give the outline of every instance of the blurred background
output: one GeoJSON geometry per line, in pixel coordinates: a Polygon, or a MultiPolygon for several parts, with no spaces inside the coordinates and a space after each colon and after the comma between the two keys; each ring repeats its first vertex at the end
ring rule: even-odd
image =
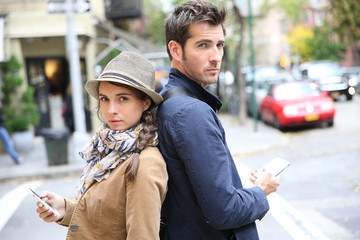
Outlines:
{"type": "MultiPolygon", "coordinates": [[[[260,230],[262,239],[360,239],[359,227],[360,213],[360,171],[358,162],[360,157],[360,16],[360,0],[208,0],[227,10],[226,33],[226,47],[218,83],[207,87],[221,98],[223,106],[219,114],[223,120],[237,162],[252,168],[261,167],[272,157],[281,156],[295,163],[284,175],[284,186],[281,194],[305,214],[319,229],[310,225],[289,208],[285,211],[299,229],[284,227],[285,218],[271,218],[263,221],[260,230]],[[300,229],[305,229],[306,234],[299,234],[300,229]],[[330,191],[332,187],[341,192],[330,191]]],[[[1,204],[10,191],[30,179],[56,177],[50,182],[33,183],[34,187],[53,188],[70,197],[74,189],[66,190],[63,181],[74,186],[83,165],[76,160],[79,148],[97,128],[100,123],[94,110],[97,105],[96,101],[88,96],[83,86],[88,79],[96,78],[108,62],[122,51],[135,51],[146,57],[155,65],[158,92],[166,84],[170,64],[166,50],[164,32],[165,19],[177,4],[187,1],[177,0],[0,0],[0,99],[6,127],[19,154],[25,157],[25,165],[14,166],[1,141],[0,144],[0,182],[1,204]]],[[[13,215],[6,210],[9,216],[5,219],[5,212],[0,212],[0,239],[23,239],[27,232],[37,232],[43,225],[38,219],[33,230],[20,213],[13,215]],[[14,235],[19,228],[16,221],[19,217],[24,222],[18,235],[14,235]]],[[[57,226],[46,225],[44,240],[50,233],[61,231],[60,239],[64,239],[64,230],[58,230],[57,226]]],[[[29,216],[33,215],[33,207],[29,198],[22,210],[29,216]]],[[[27,239],[43,239],[34,233],[27,239]]]]}
{"type": "MultiPolygon", "coordinates": [[[[157,70],[158,91],[165,84],[169,65],[166,51],[164,33],[164,21],[175,5],[185,1],[123,0],[78,0],[74,1],[62,0],[0,0],[0,51],[1,73],[0,81],[2,102],[8,130],[12,132],[20,128],[27,129],[33,127],[35,135],[39,135],[42,128],[59,128],[67,126],[71,131],[90,132],[99,125],[97,119],[91,112],[95,105],[85,92],[83,86],[87,79],[96,78],[110,59],[123,50],[137,51],[152,61],[157,70]],[[34,105],[27,107],[25,102],[18,105],[25,91],[30,95],[27,105],[33,100],[34,105]],[[26,119],[21,108],[28,108],[26,119]],[[21,81],[5,80],[13,77],[21,81]]],[[[228,10],[226,48],[219,83],[208,88],[220,96],[224,103],[223,111],[228,111],[237,114],[241,123],[245,121],[245,113],[251,113],[254,104],[260,105],[261,95],[265,94],[268,85],[275,82],[296,80],[313,77],[307,74],[307,69],[301,68],[301,63],[322,60],[328,60],[339,65],[338,75],[341,83],[349,86],[336,89],[335,99],[343,92],[349,101],[359,89],[359,57],[360,21],[356,14],[359,10],[359,2],[355,0],[346,1],[316,0],[221,0],[213,3],[228,10]]],[[[320,81],[320,75],[311,80],[320,81]]]]}

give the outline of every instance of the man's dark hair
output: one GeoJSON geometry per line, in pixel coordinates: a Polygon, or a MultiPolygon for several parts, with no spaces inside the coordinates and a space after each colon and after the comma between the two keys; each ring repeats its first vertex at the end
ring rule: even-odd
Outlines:
{"type": "Polygon", "coordinates": [[[166,38],[167,50],[170,60],[173,60],[168,47],[168,43],[173,40],[177,42],[181,45],[182,49],[184,49],[187,39],[191,37],[189,31],[189,27],[194,23],[207,23],[215,26],[217,25],[221,25],[223,30],[224,36],[226,32],[224,25],[226,14],[225,8],[220,10],[215,6],[207,1],[199,0],[191,0],[187,2],[176,7],[172,14],[167,18],[165,26],[165,34],[166,38]]]}

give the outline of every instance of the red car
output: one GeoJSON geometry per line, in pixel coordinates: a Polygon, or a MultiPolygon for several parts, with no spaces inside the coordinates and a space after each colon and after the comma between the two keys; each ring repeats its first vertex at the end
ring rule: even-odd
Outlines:
{"type": "Polygon", "coordinates": [[[313,82],[305,81],[294,81],[292,82],[280,83],[272,85],[269,90],[267,95],[262,102],[260,106],[260,116],[263,121],[281,129],[288,127],[311,125],[324,123],[328,126],[333,126],[334,121],[335,109],[334,101],[329,97],[327,93],[320,90],[319,85],[313,82]]]}

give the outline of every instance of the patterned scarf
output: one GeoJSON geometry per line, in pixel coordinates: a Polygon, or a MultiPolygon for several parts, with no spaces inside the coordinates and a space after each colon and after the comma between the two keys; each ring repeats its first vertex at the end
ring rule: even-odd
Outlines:
{"type": "MultiPolygon", "coordinates": [[[[115,131],[110,129],[103,124],[89,142],[79,153],[82,158],[87,161],[87,163],[80,178],[80,182],[77,187],[77,193],[76,200],[80,199],[80,197],[91,184],[95,180],[99,182],[109,177],[110,171],[127,159],[129,158],[135,149],[135,144],[143,125],[139,124],[125,131],[115,131]]],[[[158,142],[158,135],[156,134],[149,144],[151,146],[157,146],[158,142]]]]}

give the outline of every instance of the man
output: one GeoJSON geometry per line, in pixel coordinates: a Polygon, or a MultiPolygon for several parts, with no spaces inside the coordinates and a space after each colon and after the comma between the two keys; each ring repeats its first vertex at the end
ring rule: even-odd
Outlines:
{"type": "Polygon", "coordinates": [[[160,94],[165,95],[169,89],[176,87],[184,88],[191,94],[177,94],[164,101],[158,110],[159,139],[160,149],[166,161],[169,175],[168,193],[163,207],[167,216],[167,222],[166,239],[175,240],[193,239],[198,240],[244,239],[249,240],[258,238],[255,221],[264,217],[269,208],[266,196],[275,191],[279,184],[279,179],[264,171],[257,179],[251,178],[255,186],[248,189],[243,188],[240,178],[226,142],[224,130],[216,113],[220,108],[222,104],[217,97],[205,89],[210,84],[216,83],[223,55],[225,39],[225,30],[223,24],[225,17],[225,11],[217,9],[213,4],[200,0],[192,0],[177,7],[166,21],[166,40],[172,68],[169,75],[169,81],[160,94]]]}

